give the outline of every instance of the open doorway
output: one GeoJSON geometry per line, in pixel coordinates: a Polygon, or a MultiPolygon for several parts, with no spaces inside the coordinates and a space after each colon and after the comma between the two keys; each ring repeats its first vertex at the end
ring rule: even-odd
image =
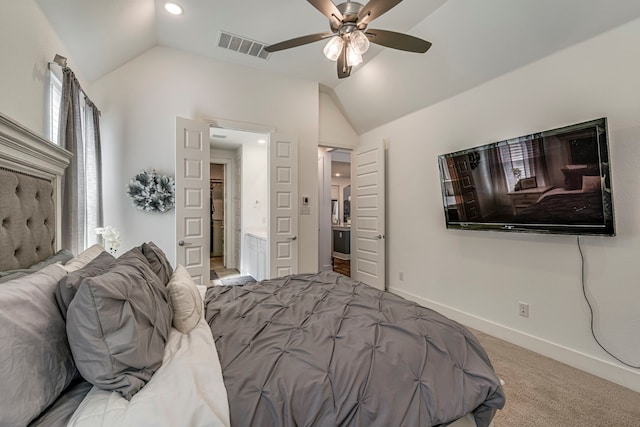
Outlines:
{"type": "Polygon", "coordinates": [[[210,213],[211,217],[210,226],[210,259],[211,279],[214,279],[239,273],[234,267],[231,272],[225,271],[227,264],[225,257],[225,232],[225,198],[226,194],[225,189],[225,163],[210,163],[210,190],[209,194],[210,202],[210,213]]]}
{"type": "MultiPolygon", "coordinates": [[[[184,266],[197,284],[214,284],[209,278],[210,272],[209,233],[211,218],[209,195],[210,186],[209,179],[209,163],[226,163],[225,171],[224,260],[226,269],[232,266],[242,274],[246,272],[257,279],[290,275],[298,272],[298,144],[296,136],[277,134],[274,129],[263,126],[220,120],[206,122],[176,117],[176,263],[184,266]],[[251,134],[254,141],[245,143],[232,142],[225,146],[228,136],[234,132],[241,134],[251,134]],[[250,163],[249,154],[256,151],[250,147],[263,146],[261,155],[252,156],[258,163],[250,163]],[[252,237],[257,245],[246,244],[252,237]],[[249,188],[257,190],[250,195],[249,188]]],[[[307,205],[306,214],[311,214],[307,205]]]]}
{"type": "Polygon", "coordinates": [[[267,150],[269,134],[212,127],[210,133],[211,173],[210,177],[212,190],[210,194],[211,208],[211,280],[226,279],[238,276],[252,276],[256,281],[266,278],[268,195],[268,155],[267,150]]]}
{"type": "Polygon", "coordinates": [[[318,158],[320,207],[319,218],[319,262],[320,270],[332,270],[347,276],[351,276],[351,150],[319,147],[318,158]]]}

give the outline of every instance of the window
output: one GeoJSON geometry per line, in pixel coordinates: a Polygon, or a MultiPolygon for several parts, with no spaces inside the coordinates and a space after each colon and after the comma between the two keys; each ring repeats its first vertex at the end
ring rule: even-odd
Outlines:
{"type": "Polygon", "coordinates": [[[48,139],[74,154],[63,178],[62,246],[76,254],[98,242],[98,235],[94,232],[97,227],[102,226],[101,174],[99,122],[99,112],[83,90],[70,68],[62,68],[52,65],[49,70],[48,131],[48,139]]]}
{"type": "Polygon", "coordinates": [[[60,111],[62,91],[62,80],[53,70],[49,70],[49,98],[47,115],[49,124],[48,129],[48,138],[57,145],[59,145],[59,129],[60,111]]]}
{"type": "Polygon", "coordinates": [[[544,185],[546,173],[546,168],[545,163],[541,160],[545,157],[540,139],[523,139],[509,141],[505,144],[500,146],[500,155],[506,181],[509,191],[514,191],[520,179],[536,177],[539,186],[544,185]]]}

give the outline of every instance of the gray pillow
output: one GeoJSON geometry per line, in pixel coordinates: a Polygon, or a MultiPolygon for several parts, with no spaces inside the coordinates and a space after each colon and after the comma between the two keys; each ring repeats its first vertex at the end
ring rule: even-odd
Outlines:
{"type": "Polygon", "coordinates": [[[56,288],[55,294],[55,298],[62,315],[66,319],[68,308],[82,282],[85,278],[97,276],[107,271],[111,265],[115,263],[116,258],[107,252],[103,251],[86,265],[80,269],[69,273],[61,279],[56,288]]]}
{"type": "Polygon", "coordinates": [[[67,331],[69,342],[77,368],[85,379],[99,388],[119,392],[127,401],[144,386],[161,365],[172,322],[172,310],[168,302],[168,296],[164,285],[150,267],[139,248],[134,248],[118,258],[108,271],[98,276],[84,279],[69,306],[67,314],[67,331]]]}
{"type": "Polygon", "coordinates": [[[0,426],[22,426],[26,425],[52,403],[71,382],[77,374],[67,340],[64,321],[55,302],[54,293],[59,281],[66,273],[62,266],[54,264],[46,267],[35,273],[4,283],[0,288],[0,342],[2,346],[0,353],[0,426]]]}
{"type": "Polygon", "coordinates": [[[158,276],[164,285],[166,286],[173,273],[173,269],[164,252],[152,242],[143,243],[140,248],[152,269],[158,276]]]}
{"type": "Polygon", "coordinates": [[[72,272],[78,270],[87,265],[90,261],[94,259],[101,253],[105,251],[104,247],[99,244],[95,244],[90,247],[86,249],[64,264],[64,267],[67,272],[72,272]]]}
{"type": "Polygon", "coordinates": [[[73,258],[73,253],[66,249],[62,249],[44,260],[25,269],[19,269],[0,272],[0,283],[2,283],[22,277],[35,272],[49,265],[57,263],[65,264],[65,263],[73,258]]]}

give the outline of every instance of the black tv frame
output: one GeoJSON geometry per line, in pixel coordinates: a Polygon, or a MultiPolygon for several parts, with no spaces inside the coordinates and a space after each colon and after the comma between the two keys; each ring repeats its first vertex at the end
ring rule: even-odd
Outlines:
{"type": "MultiPolygon", "coordinates": [[[[445,222],[447,229],[577,235],[615,236],[615,230],[607,122],[606,117],[580,123],[444,154],[438,156],[445,222]],[[497,150],[510,144],[521,144],[525,141],[533,141],[541,148],[543,167],[547,185],[539,186],[535,176],[520,178],[514,189],[507,187],[503,163],[493,161],[491,168],[485,164],[496,158],[497,150]],[[567,181],[573,182],[571,168],[581,169],[579,173],[600,177],[599,191],[594,189],[594,181],[578,190],[567,185],[567,181]],[[481,200],[490,196],[494,198],[495,211],[485,216],[479,207],[481,200]],[[558,163],[570,159],[573,164],[562,167],[565,184],[559,185],[558,163]],[[483,167],[485,172],[475,172],[482,182],[473,182],[474,170],[483,167]],[[511,213],[507,212],[506,198],[512,201],[511,213]],[[587,165],[574,163],[588,163],[590,172],[583,172],[582,167],[587,165]],[[587,195],[561,193],[600,193],[587,195]],[[523,206],[517,206],[517,201],[522,201],[523,206]],[[496,172],[500,167],[503,172],[496,172]]],[[[490,205],[492,200],[486,199],[484,205],[490,205]]]]}

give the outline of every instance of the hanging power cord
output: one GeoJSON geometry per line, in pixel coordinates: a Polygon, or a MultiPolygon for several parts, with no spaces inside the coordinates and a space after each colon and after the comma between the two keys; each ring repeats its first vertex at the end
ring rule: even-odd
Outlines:
{"type": "Polygon", "coordinates": [[[616,360],[622,364],[628,367],[635,369],[640,369],[640,366],[633,365],[625,362],[611,352],[604,346],[600,342],[597,337],[595,333],[594,326],[595,321],[593,308],[589,299],[587,295],[585,281],[585,260],[581,245],[580,236],[577,236],[577,240],[578,248],[580,254],[581,260],[581,281],[583,294],[588,306],[590,313],[590,327],[591,333],[596,343],[608,354],[616,360]]]}

